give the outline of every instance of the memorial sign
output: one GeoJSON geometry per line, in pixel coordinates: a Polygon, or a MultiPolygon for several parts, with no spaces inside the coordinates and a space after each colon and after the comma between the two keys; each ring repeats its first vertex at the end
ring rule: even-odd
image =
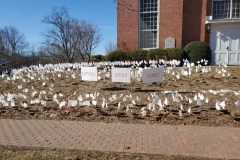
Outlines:
{"type": "Polygon", "coordinates": [[[155,68],[143,69],[143,83],[147,83],[158,82],[162,82],[163,80],[164,72],[164,68],[162,67],[158,67],[160,68],[155,68]]]}
{"type": "Polygon", "coordinates": [[[81,67],[81,74],[82,80],[89,81],[98,81],[97,67],[81,67]]]}
{"type": "Polygon", "coordinates": [[[175,48],[175,39],[171,37],[169,37],[165,39],[165,48],[175,48]]]}
{"type": "Polygon", "coordinates": [[[112,82],[125,82],[130,83],[130,68],[117,68],[113,67],[112,70],[112,82]]]}

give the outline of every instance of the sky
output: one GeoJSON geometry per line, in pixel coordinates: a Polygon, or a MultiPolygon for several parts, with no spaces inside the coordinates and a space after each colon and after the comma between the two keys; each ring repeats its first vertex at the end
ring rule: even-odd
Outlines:
{"type": "Polygon", "coordinates": [[[105,54],[105,46],[110,42],[116,44],[117,38],[117,27],[116,5],[113,0],[0,0],[0,28],[7,26],[11,26],[16,27],[19,31],[25,35],[27,41],[32,45],[39,46],[43,40],[41,33],[45,32],[48,24],[44,24],[42,21],[44,17],[51,14],[52,8],[53,6],[59,7],[63,6],[67,8],[70,16],[79,20],[83,20],[94,23],[100,30],[102,36],[102,40],[97,48],[95,49],[94,54],[105,54]]]}

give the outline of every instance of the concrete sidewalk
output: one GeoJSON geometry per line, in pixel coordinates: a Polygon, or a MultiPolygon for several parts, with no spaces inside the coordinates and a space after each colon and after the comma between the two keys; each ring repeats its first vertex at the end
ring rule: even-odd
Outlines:
{"type": "Polygon", "coordinates": [[[22,120],[0,119],[0,145],[32,146],[37,147],[46,147],[75,149],[88,150],[108,151],[121,152],[138,153],[165,154],[176,155],[176,154],[214,158],[240,159],[240,128],[216,127],[192,126],[181,126],[159,125],[129,124],[92,122],[72,121],[34,120],[22,120]]]}

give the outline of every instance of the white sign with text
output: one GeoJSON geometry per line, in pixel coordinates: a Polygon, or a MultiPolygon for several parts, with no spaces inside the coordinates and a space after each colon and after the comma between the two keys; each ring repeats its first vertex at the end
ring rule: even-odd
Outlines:
{"type": "Polygon", "coordinates": [[[97,67],[81,67],[81,74],[82,80],[87,81],[98,81],[97,67]]]}
{"type": "Polygon", "coordinates": [[[155,68],[143,69],[143,83],[148,83],[157,82],[161,82],[163,81],[164,73],[164,68],[162,67],[158,67],[160,68],[155,68]]]}
{"type": "Polygon", "coordinates": [[[112,70],[112,82],[123,82],[130,83],[130,68],[117,68],[113,67],[112,70]]]}

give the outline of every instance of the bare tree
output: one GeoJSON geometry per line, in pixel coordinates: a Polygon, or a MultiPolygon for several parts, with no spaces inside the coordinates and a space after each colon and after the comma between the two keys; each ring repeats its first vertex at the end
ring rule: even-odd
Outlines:
{"type": "Polygon", "coordinates": [[[38,46],[39,47],[37,43],[32,43],[31,46],[30,53],[29,57],[30,56],[33,62],[33,64],[35,64],[35,60],[36,62],[39,56],[38,53],[39,48],[38,50],[38,46]]]}
{"type": "Polygon", "coordinates": [[[49,54],[49,50],[51,50],[51,46],[42,45],[38,48],[38,52],[37,53],[39,58],[39,62],[42,64],[46,64],[50,63],[54,64],[55,63],[60,63],[62,62],[61,59],[60,59],[57,57],[53,56],[49,54]]]}
{"type": "Polygon", "coordinates": [[[122,41],[120,42],[119,43],[120,48],[123,48],[120,50],[122,50],[127,53],[129,53],[131,50],[129,46],[126,42],[122,41]]]}
{"type": "Polygon", "coordinates": [[[86,25],[87,27],[87,22],[85,21],[81,21],[76,25],[75,26],[75,47],[77,51],[78,55],[83,60],[81,61],[85,61],[86,57],[86,55],[83,51],[84,46],[84,42],[83,40],[86,34],[85,31],[86,25]]]}
{"type": "Polygon", "coordinates": [[[98,45],[101,39],[101,35],[100,35],[98,27],[92,23],[84,21],[80,21],[69,16],[68,11],[65,7],[56,8],[58,7],[53,7],[52,12],[50,15],[44,17],[43,23],[51,25],[51,28],[47,28],[47,31],[43,35],[46,40],[42,43],[47,46],[46,48],[48,53],[56,58],[60,59],[63,62],[73,62],[76,57],[79,56],[84,60],[86,59],[90,60],[90,57],[94,50],[98,45]]]}
{"type": "Polygon", "coordinates": [[[98,26],[92,23],[90,23],[86,22],[84,27],[83,30],[83,36],[81,40],[83,45],[81,49],[81,53],[85,54],[87,59],[88,59],[88,63],[90,60],[90,58],[93,53],[94,49],[96,49],[96,48],[99,44],[102,38],[102,37],[99,30],[98,26]]]}
{"type": "Polygon", "coordinates": [[[68,13],[68,10],[64,7],[56,8],[58,7],[53,7],[50,15],[44,17],[42,21],[43,23],[51,25],[51,28],[47,28],[47,30],[43,35],[45,39],[46,40],[42,43],[47,46],[48,52],[51,55],[60,59],[64,62],[72,62],[76,56],[77,52],[75,47],[76,43],[74,40],[76,39],[74,34],[75,32],[75,27],[77,23],[77,20],[70,17],[68,13]]]}
{"type": "Polygon", "coordinates": [[[105,46],[105,53],[107,54],[116,50],[117,50],[117,48],[116,44],[112,43],[114,42],[109,41],[105,46]]]}
{"type": "Polygon", "coordinates": [[[25,38],[24,34],[19,31],[16,27],[10,26],[5,26],[0,32],[2,39],[2,43],[4,46],[5,51],[13,56],[14,59],[18,58],[20,56],[24,55],[29,46],[29,44],[25,39],[25,38]]]}

